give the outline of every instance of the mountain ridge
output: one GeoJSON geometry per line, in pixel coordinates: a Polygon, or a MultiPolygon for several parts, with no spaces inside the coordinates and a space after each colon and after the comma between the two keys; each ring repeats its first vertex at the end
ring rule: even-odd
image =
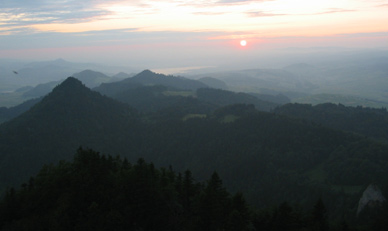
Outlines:
{"type": "MultiPolygon", "coordinates": [[[[115,147],[121,141],[107,137],[118,136],[119,133],[125,133],[126,129],[130,129],[137,119],[137,112],[127,105],[101,95],[100,93],[92,91],[83,85],[82,82],[72,77],[68,77],[64,82],[53,89],[54,90],[27,111],[15,118],[0,125],[0,147],[3,147],[0,159],[0,185],[4,185],[5,182],[17,182],[22,180],[22,175],[28,174],[32,174],[45,163],[56,162],[61,159],[68,159],[72,156],[66,156],[66,152],[75,150],[80,146],[92,146],[102,150],[115,149],[119,152],[115,147]],[[21,174],[14,172],[5,172],[9,165],[21,166],[25,169],[25,173],[21,174]],[[102,136],[96,134],[105,134],[106,138],[111,141],[105,143],[95,138],[102,136]],[[24,145],[17,145],[20,141],[24,145]],[[19,153],[16,156],[10,153],[19,153]]],[[[130,144],[130,134],[126,143],[130,144]]]]}

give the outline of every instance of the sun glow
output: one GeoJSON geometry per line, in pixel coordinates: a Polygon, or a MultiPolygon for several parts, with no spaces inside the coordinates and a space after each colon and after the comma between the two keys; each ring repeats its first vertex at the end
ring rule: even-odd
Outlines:
{"type": "Polygon", "coordinates": [[[245,40],[241,40],[240,43],[241,46],[244,47],[247,45],[247,41],[245,40]]]}

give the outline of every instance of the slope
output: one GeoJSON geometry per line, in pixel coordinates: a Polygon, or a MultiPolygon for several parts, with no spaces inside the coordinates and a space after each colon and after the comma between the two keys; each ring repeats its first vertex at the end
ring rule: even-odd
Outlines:
{"type": "Polygon", "coordinates": [[[307,104],[290,104],[284,105],[274,110],[275,113],[288,116],[307,120],[330,127],[347,131],[353,132],[388,142],[388,113],[385,108],[377,109],[360,107],[353,107],[345,106],[340,104],[336,105],[336,104],[327,103],[325,104],[321,104],[314,106],[307,104]]]}
{"type": "Polygon", "coordinates": [[[26,111],[27,111],[33,106],[41,100],[41,98],[38,98],[34,99],[28,100],[21,104],[10,108],[2,107],[0,109],[0,124],[4,122],[14,118],[20,115],[26,111]]]}
{"type": "MultiPolygon", "coordinates": [[[[126,129],[130,129],[136,119],[136,112],[126,105],[103,96],[87,88],[77,79],[70,77],[28,111],[11,121],[1,125],[0,130],[0,185],[3,186],[12,182],[17,183],[27,176],[32,174],[45,163],[56,162],[61,159],[71,158],[65,154],[73,151],[81,145],[101,150],[114,149],[119,155],[118,145],[120,134],[126,132],[126,129]],[[25,169],[20,173],[18,169],[25,169]]],[[[130,145],[131,138],[129,134],[126,138],[126,144],[130,145]]]]}
{"type": "Polygon", "coordinates": [[[173,117],[171,112],[149,120],[148,115],[139,118],[129,107],[89,90],[74,78],[69,78],[29,111],[0,127],[0,187],[18,183],[34,173],[45,163],[56,162],[61,159],[69,159],[68,153],[71,153],[81,145],[106,153],[122,156],[133,162],[142,157],[160,167],[174,166],[180,172],[190,168],[200,180],[204,180],[216,170],[225,181],[225,185],[234,192],[241,191],[245,193],[250,202],[257,206],[270,206],[285,200],[308,207],[322,195],[335,215],[339,215],[344,211],[355,212],[359,197],[364,187],[372,182],[380,182],[386,180],[388,161],[388,146],[356,135],[271,113],[259,112],[251,105],[234,105],[221,108],[205,117],[195,117],[184,120],[173,117]],[[170,115],[171,120],[164,119],[170,115]]]}

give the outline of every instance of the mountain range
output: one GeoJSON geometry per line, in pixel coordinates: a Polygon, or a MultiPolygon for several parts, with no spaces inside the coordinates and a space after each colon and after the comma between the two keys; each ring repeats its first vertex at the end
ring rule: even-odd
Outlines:
{"type": "MultiPolygon", "coordinates": [[[[320,196],[330,202],[326,205],[337,215],[344,214],[355,214],[358,200],[364,188],[372,182],[382,183],[386,179],[388,159],[388,146],[383,142],[368,138],[360,131],[352,133],[304,119],[291,118],[279,112],[275,113],[259,111],[253,103],[243,104],[202,101],[200,96],[174,96],[181,99],[158,110],[140,111],[123,102],[110,98],[88,88],[75,78],[69,77],[50,93],[24,113],[0,126],[0,186],[4,189],[8,186],[17,185],[26,180],[45,164],[55,163],[63,159],[69,160],[76,149],[81,146],[102,152],[124,157],[133,162],[142,157],[160,167],[174,166],[179,172],[190,168],[200,180],[206,179],[216,170],[225,181],[225,186],[233,192],[242,191],[253,205],[260,207],[273,205],[284,200],[299,203],[303,206],[311,206],[320,196]]],[[[216,95],[215,100],[220,94],[225,102],[229,93],[219,90],[204,88],[198,88],[196,94],[201,91],[216,95]]],[[[164,96],[173,90],[171,86],[140,86],[155,92],[154,87],[164,96]]],[[[139,76],[147,74],[155,76],[152,72],[146,71],[139,76]]],[[[179,84],[185,81],[178,78],[179,84]]]]}
{"type": "MultiPolygon", "coordinates": [[[[149,112],[158,110],[175,105],[180,105],[194,103],[197,105],[195,109],[193,107],[193,113],[207,113],[213,110],[218,106],[226,105],[234,103],[243,103],[254,104],[259,110],[268,111],[279,105],[290,101],[286,96],[273,96],[265,94],[258,94],[236,93],[225,90],[211,88],[200,80],[194,80],[185,78],[154,73],[148,70],[143,71],[133,76],[122,73],[113,78],[108,77],[102,73],[88,70],[73,74],[75,78],[83,82],[87,87],[113,98],[128,104],[141,111],[149,112]],[[197,110],[199,104],[202,104],[202,109],[197,110]],[[127,77],[128,78],[117,80],[120,77],[127,77]]],[[[17,94],[20,94],[27,99],[32,98],[33,100],[15,107],[7,108],[4,107],[0,112],[0,123],[10,119],[29,109],[33,102],[38,102],[40,97],[42,97],[49,93],[53,88],[62,82],[62,80],[37,85],[36,87],[25,87],[17,90],[17,94]],[[19,114],[12,112],[18,110],[19,114]]],[[[206,78],[205,82],[209,82],[213,86],[227,86],[222,81],[206,78]]]]}

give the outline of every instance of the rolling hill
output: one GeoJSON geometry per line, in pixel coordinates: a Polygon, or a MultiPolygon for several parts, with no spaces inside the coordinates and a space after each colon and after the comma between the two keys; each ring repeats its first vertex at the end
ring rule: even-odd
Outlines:
{"type": "MultiPolygon", "coordinates": [[[[388,146],[361,136],[337,130],[320,125],[271,113],[257,111],[253,105],[240,104],[221,107],[205,116],[191,116],[184,120],[167,112],[162,116],[156,112],[151,120],[148,114],[141,115],[127,105],[101,95],[87,88],[74,78],[69,78],[28,111],[16,118],[0,126],[0,186],[16,185],[26,180],[45,164],[54,163],[64,159],[72,159],[69,155],[80,146],[89,148],[114,155],[120,155],[133,162],[142,157],[160,167],[174,166],[178,171],[192,170],[199,180],[205,180],[216,170],[224,180],[226,187],[233,192],[242,191],[253,205],[260,207],[274,205],[284,200],[310,207],[320,197],[328,201],[327,205],[334,215],[347,214],[354,215],[360,195],[364,188],[372,182],[382,182],[386,180],[388,157],[388,146]],[[170,116],[169,121],[164,118],[170,116]]],[[[196,103],[190,106],[195,108],[196,103]]]]}

